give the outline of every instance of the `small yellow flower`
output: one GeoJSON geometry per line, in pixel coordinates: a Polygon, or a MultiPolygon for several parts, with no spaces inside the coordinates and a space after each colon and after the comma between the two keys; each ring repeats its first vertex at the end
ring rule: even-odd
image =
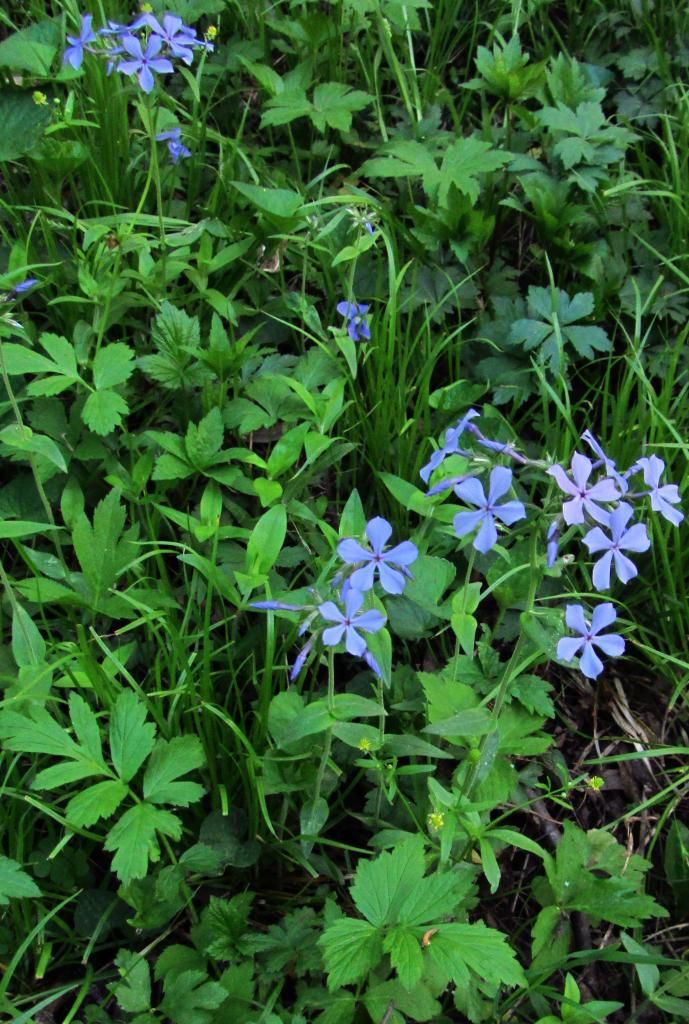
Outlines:
{"type": "Polygon", "coordinates": [[[153,12],[153,6],[149,3],[145,2],[141,4],[140,9],[142,13],[148,14],[153,12]]]}
{"type": "Polygon", "coordinates": [[[211,42],[215,40],[218,34],[218,30],[217,26],[211,25],[207,29],[204,35],[207,40],[211,42]]]}
{"type": "Polygon", "coordinates": [[[433,831],[437,831],[441,830],[445,822],[445,818],[444,814],[438,811],[433,811],[427,815],[427,821],[429,828],[433,831]]]}
{"type": "Polygon", "coordinates": [[[32,98],[34,103],[39,106],[43,106],[47,105],[48,101],[46,94],[39,90],[35,90],[32,94],[32,98]]]}
{"type": "Polygon", "coordinates": [[[366,737],[362,737],[357,744],[357,748],[361,751],[365,753],[369,753],[372,749],[372,744],[370,740],[366,737]]]}
{"type": "Polygon", "coordinates": [[[600,791],[604,785],[604,779],[599,776],[592,776],[586,780],[586,786],[593,791],[596,792],[600,791]]]}

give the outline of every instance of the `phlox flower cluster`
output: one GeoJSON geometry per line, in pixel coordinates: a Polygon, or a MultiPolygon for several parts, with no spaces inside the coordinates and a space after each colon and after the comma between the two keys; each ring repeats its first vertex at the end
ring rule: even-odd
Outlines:
{"type": "MultiPolygon", "coordinates": [[[[651,512],[657,513],[677,527],[683,519],[677,485],[661,483],[666,463],[656,455],[639,458],[628,470],[620,471],[588,429],[581,437],[595,458],[578,451],[573,454],[569,468],[527,458],[510,444],[486,438],[474,422],[480,413],[472,408],[445,435],[444,442],[419,473],[426,484],[449,456],[457,454],[470,459],[478,471],[442,480],[428,490],[430,496],[452,488],[467,509],[456,514],[453,527],[459,538],[473,533],[473,547],[486,555],[498,542],[498,526],[509,527],[527,516],[525,506],[518,500],[501,501],[513,487],[512,469],[499,464],[491,469],[487,493],[477,475],[485,466],[485,457],[479,458],[479,449],[490,451],[519,465],[540,469],[553,479],[564,498],[558,511],[549,518],[546,535],[546,563],[551,568],[558,560],[560,537],[566,528],[584,527],[583,546],[595,557],[591,583],[598,592],[610,589],[612,573],[624,585],[638,575],[638,568],[629,556],[647,551],[651,543],[645,523],[633,520],[635,505],[649,499],[651,512]]],[[[584,674],[594,679],[604,667],[594,648],[614,657],[624,652],[624,639],[615,633],[602,637],[599,632],[617,619],[613,603],[607,602],[595,608],[589,624],[582,605],[569,605],[566,609],[566,625],[578,635],[560,639],[557,652],[561,660],[570,661],[579,654],[579,667],[584,674]]]]}
{"type": "Polygon", "coordinates": [[[365,529],[365,543],[353,537],[341,539],[336,548],[342,564],[328,584],[328,600],[319,600],[318,595],[311,605],[297,605],[274,600],[252,602],[251,607],[262,610],[281,610],[299,612],[303,615],[299,630],[300,637],[310,631],[310,637],[299,653],[290,672],[290,681],[297,678],[318,639],[326,647],[339,647],[342,643],[349,654],[363,659],[377,676],[381,676],[381,668],[369,648],[367,637],[380,631],[386,623],[386,617],[377,607],[369,607],[376,582],[387,595],[400,595],[412,575],[408,567],[418,558],[418,548],[410,541],[404,541],[392,547],[387,546],[392,534],[392,525],[381,517],[375,517],[368,522],[365,529]]]}
{"type": "Polygon", "coordinates": [[[160,22],[152,13],[143,13],[128,25],[109,20],[107,25],[94,31],[92,14],[82,14],[79,35],[68,35],[63,61],[76,70],[81,67],[86,53],[107,58],[109,74],[114,70],[127,76],[134,76],[143,92],[150,93],[154,89],[156,73],[164,75],[174,73],[175,63],[180,61],[188,66],[192,64],[195,50],[213,50],[213,45],[207,40],[197,38],[194,28],[184,24],[182,17],[167,12],[160,22]]]}

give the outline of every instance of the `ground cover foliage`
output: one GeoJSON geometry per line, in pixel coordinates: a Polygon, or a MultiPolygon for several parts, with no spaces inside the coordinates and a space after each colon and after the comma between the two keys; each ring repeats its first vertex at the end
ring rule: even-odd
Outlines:
{"type": "Polygon", "coordinates": [[[682,497],[687,484],[689,91],[686,82],[689,11],[665,1],[448,0],[179,0],[175,5],[25,0],[0,9],[0,454],[1,626],[0,1009],[5,1020],[46,1024],[402,1024],[406,1022],[671,1022],[689,1019],[686,919],[689,898],[687,561],[682,497]]]}

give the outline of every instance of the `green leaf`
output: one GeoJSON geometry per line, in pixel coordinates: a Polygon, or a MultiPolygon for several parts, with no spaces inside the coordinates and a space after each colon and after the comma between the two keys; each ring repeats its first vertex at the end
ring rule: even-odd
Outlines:
{"type": "Polygon", "coordinates": [[[219,407],[214,407],[197,425],[190,423],[188,427],[184,443],[186,453],[191,464],[201,472],[213,462],[214,458],[221,449],[224,435],[224,427],[219,407]]]}
{"type": "Polygon", "coordinates": [[[510,947],[504,934],[488,927],[482,922],[471,924],[458,923],[440,924],[428,947],[431,958],[458,986],[467,984],[467,968],[486,981],[494,985],[527,986],[523,970],[517,961],[515,951],[510,947]]]}
{"type": "Polygon", "coordinates": [[[422,177],[424,189],[428,194],[439,184],[440,174],[432,153],[427,146],[419,142],[410,140],[402,140],[387,144],[380,151],[381,155],[365,161],[360,170],[361,175],[372,177],[422,177]]]}
{"type": "Polygon", "coordinates": [[[230,184],[261,211],[272,217],[284,220],[292,218],[302,209],[303,201],[300,194],[292,190],[264,187],[232,180],[230,184]]]}
{"type": "Polygon", "coordinates": [[[97,353],[93,361],[93,383],[97,390],[113,388],[129,379],[134,369],[133,361],[134,353],[130,347],[123,343],[117,342],[102,347],[97,353]]]}
{"type": "Polygon", "coordinates": [[[390,853],[384,852],[376,858],[367,861],[361,860],[357,867],[355,881],[351,888],[351,895],[359,911],[375,926],[395,923],[400,919],[400,907],[421,881],[425,871],[423,839],[419,836],[414,836],[401,843],[390,853]]]}
{"type": "Polygon", "coordinates": [[[91,825],[100,819],[110,817],[118,808],[128,793],[128,788],[124,783],[114,780],[106,780],[88,788],[70,800],[66,809],[66,819],[78,828],[91,825]]]}
{"type": "Polygon", "coordinates": [[[36,433],[27,425],[12,424],[0,431],[0,441],[8,447],[17,451],[22,451],[37,455],[47,460],[63,472],[67,472],[67,467],[63,453],[52,438],[36,433]]]}
{"type": "Polygon", "coordinates": [[[259,575],[267,573],[273,566],[282,548],[285,539],[287,526],[287,519],[285,506],[281,504],[268,509],[259,519],[253,529],[247,545],[246,562],[247,572],[252,575],[259,575]]]}
{"type": "Polygon", "coordinates": [[[104,846],[107,852],[116,852],[111,865],[119,879],[126,885],[132,880],[145,877],[149,861],[157,862],[160,857],[160,849],[156,836],[157,831],[174,840],[181,838],[182,824],[177,816],[168,811],[162,810],[146,803],[141,803],[129,809],[110,830],[107,835],[104,846]]]}
{"type": "Polygon", "coordinates": [[[44,19],[25,28],[11,34],[0,43],[0,67],[7,68],[13,71],[27,71],[31,76],[42,77],[49,77],[52,63],[62,42],[59,21],[54,19],[44,19]]]}
{"type": "Polygon", "coordinates": [[[219,1007],[228,997],[228,992],[220,983],[209,981],[206,972],[198,969],[167,973],[164,980],[165,996],[158,1009],[174,1024],[210,1024],[215,1015],[213,1011],[219,1007]]]}
{"type": "Polygon", "coordinates": [[[112,985],[112,991],[121,1009],[130,1013],[139,1013],[151,1008],[151,991],[150,968],[145,958],[139,954],[121,948],[114,960],[123,981],[112,985]]]}
{"type": "Polygon", "coordinates": [[[360,982],[369,972],[377,966],[383,954],[381,935],[377,928],[365,921],[346,918],[335,921],[329,925],[318,942],[323,951],[323,957],[328,978],[328,988],[331,992],[343,986],[360,982]]]}
{"type": "Polygon", "coordinates": [[[511,161],[513,154],[495,150],[489,142],[471,136],[456,141],[447,149],[441,165],[439,178],[438,201],[441,206],[447,207],[452,185],[474,204],[478,199],[480,191],[479,175],[495,171],[511,161]]]}
{"type": "Polygon", "coordinates": [[[84,514],[76,517],[72,535],[75,552],[82,570],[91,590],[95,607],[114,584],[123,568],[136,557],[136,547],[129,541],[121,538],[126,513],[120,502],[120,493],[113,489],[95,508],[92,526],[84,514]]]}
{"type": "Polygon", "coordinates": [[[373,101],[373,97],[369,94],[360,90],[352,90],[350,86],[341,83],[329,82],[316,86],[313,96],[313,105],[309,113],[309,117],[318,131],[324,132],[327,126],[343,131],[347,131],[351,128],[353,112],[362,110],[373,101]]]}
{"type": "Polygon", "coordinates": [[[391,964],[397,972],[401,984],[409,991],[413,990],[420,980],[423,973],[424,964],[421,946],[419,940],[409,928],[403,926],[399,926],[390,930],[384,939],[383,950],[390,955],[391,964]]]}
{"type": "Polygon", "coordinates": [[[0,539],[14,539],[21,538],[35,534],[47,532],[56,528],[50,524],[19,520],[15,521],[9,520],[4,520],[0,522],[0,539]]]}
{"type": "Polygon", "coordinates": [[[89,429],[100,436],[105,436],[122,424],[122,417],[128,413],[129,408],[125,399],[115,391],[105,390],[93,392],[89,395],[83,407],[81,415],[84,423],[89,429]]]}
{"type": "Polygon", "coordinates": [[[205,759],[200,740],[195,736],[188,735],[176,737],[169,741],[159,740],[154,747],[146,767],[143,782],[143,790],[145,799],[154,804],[166,803],[185,807],[201,798],[204,792],[203,787],[196,783],[175,781],[182,776],[204,764],[205,759]]]}
{"type": "Polygon", "coordinates": [[[155,725],[146,721],[146,708],[133,691],[123,691],[117,698],[110,720],[109,737],[111,758],[118,775],[123,782],[130,782],[154,747],[155,725]]]}
{"type": "Polygon", "coordinates": [[[38,146],[44,130],[50,121],[52,112],[49,106],[40,106],[34,103],[30,92],[13,89],[0,89],[0,119],[3,129],[0,139],[0,162],[18,159],[34,150],[38,146]]]}
{"type": "Polygon", "coordinates": [[[441,874],[435,873],[418,880],[413,890],[404,901],[399,911],[399,920],[409,926],[419,926],[434,923],[447,915],[450,910],[454,910],[467,893],[473,876],[467,873],[447,871],[441,874]]]}
{"type": "Polygon", "coordinates": [[[5,856],[0,856],[0,906],[7,905],[12,898],[34,898],[42,895],[40,890],[31,877],[24,871],[19,863],[5,856]]]}
{"type": "Polygon", "coordinates": [[[308,99],[304,89],[297,86],[293,86],[284,89],[265,103],[261,123],[261,128],[287,124],[301,117],[308,116],[312,111],[312,104],[308,99]]]}
{"type": "Polygon", "coordinates": [[[46,650],[45,642],[33,621],[24,608],[15,602],[12,613],[12,652],[16,665],[21,668],[27,665],[38,665],[44,663],[46,650]]]}

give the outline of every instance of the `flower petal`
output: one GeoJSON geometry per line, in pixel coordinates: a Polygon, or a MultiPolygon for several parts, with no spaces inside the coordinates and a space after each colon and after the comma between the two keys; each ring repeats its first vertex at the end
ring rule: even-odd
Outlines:
{"type": "Polygon", "coordinates": [[[340,625],[329,627],[323,631],[322,638],[323,643],[327,646],[336,646],[340,641],[345,631],[344,625],[340,625]]]}
{"type": "Polygon", "coordinates": [[[328,621],[341,623],[345,617],[342,612],[333,601],[328,601],[318,606],[318,611],[322,618],[328,621]]]}
{"type": "Polygon", "coordinates": [[[569,494],[574,495],[578,494],[578,490],[566,474],[565,470],[559,464],[555,464],[547,469],[547,474],[553,477],[562,491],[569,494]]]}
{"type": "Polygon", "coordinates": [[[579,490],[587,489],[586,485],[592,471],[592,462],[584,455],[576,451],[572,457],[571,465],[572,477],[579,490]]]}
{"type": "Polygon", "coordinates": [[[507,493],[512,485],[512,470],[507,467],[501,466],[496,466],[491,470],[490,479],[488,501],[488,505],[495,505],[499,499],[507,493]]]}
{"type": "Polygon", "coordinates": [[[591,627],[591,633],[596,635],[608,626],[615,622],[617,618],[617,614],[614,605],[610,602],[606,602],[596,606],[593,612],[591,627]]]}
{"type": "Polygon", "coordinates": [[[519,520],[526,518],[526,512],[523,503],[515,500],[503,504],[495,508],[493,514],[506,525],[512,525],[519,520]]]}
{"type": "Polygon", "coordinates": [[[379,577],[381,585],[386,592],[395,595],[403,594],[402,593],[406,584],[406,579],[402,573],[392,568],[384,561],[379,564],[379,577]]]}
{"type": "Polygon", "coordinates": [[[562,515],[566,524],[569,525],[581,524],[585,521],[584,517],[583,504],[582,498],[578,496],[562,504],[562,515]]]}
{"type": "Polygon", "coordinates": [[[600,551],[609,549],[613,543],[611,539],[607,537],[599,527],[595,527],[588,532],[582,539],[583,544],[587,547],[589,553],[594,553],[600,551]]]}
{"type": "Polygon", "coordinates": [[[592,578],[593,586],[598,591],[608,590],[610,586],[610,577],[612,557],[612,551],[608,550],[595,564],[593,569],[592,578]]]}
{"type": "Polygon", "coordinates": [[[346,593],[344,599],[346,618],[353,619],[361,607],[364,601],[364,593],[353,587],[346,593]]]}
{"type": "Polygon", "coordinates": [[[484,513],[481,527],[473,542],[474,548],[485,555],[494,545],[497,541],[498,537],[496,528],[493,516],[489,513],[484,513]]]}
{"type": "Polygon", "coordinates": [[[339,314],[345,317],[349,317],[355,315],[355,308],[350,302],[342,301],[336,305],[336,309],[339,314]]]}
{"type": "Polygon", "coordinates": [[[470,477],[455,486],[455,494],[462,500],[466,502],[484,508],[487,503],[483,487],[477,477],[470,477]]]}
{"type": "Polygon", "coordinates": [[[400,566],[407,566],[411,564],[418,558],[419,552],[417,547],[412,541],[403,541],[385,553],[385,560],[388,564],[392,564],[400,566]]]}
{"type": "Polygon", "coordinates": [[[625,649],[625,641],[619,634],[610,634],[602,637],[597,637],[591,642],[600,648],[607,656],[617,657],[623,654],[625,649]]]}
{"type": "Polygon", "coordinates": [[[565,618],[567,626],[572,630],[580,634],[585,634],[588,630],[582,605],[566,605],[565,618]]]}
{"type": "Polygon", "coordinates": [[[651,543],[645,524],[637,523],[630,527],[623,536],[619,546],[626,550],[636,552],[644,552],[649,549],[651,543]]]}
{"type": "Polygon", "coordinates": [[[625,584],[638,575],[638,570],[634,563],[620,551],[615,551],[613,555],[616,574],[620,581],[625,584]]]}
{"type": "Polygon", "coordinates": [[[148,66],[143,65],[139,73],[139,83],[143,91],[148,94],[153,90],[155,83],[153,75],[148,66]]]}
{"type": "Polygon", "coordinates": [[[377,609],[370,609],[353,619],[353,624],[357,629],[361,629],[367,632],[372,633],[378,632],[385,625],[386,619],[384,615],[377,609]]]}
{"type": "Polygon", "coordinates": [[[374,586],[376,563],[372,560],[365,565],[353,572],[349,580],[351,587],[361,592],[366,592],[374,586]]]}
{"type": "Polygon", "coordinates": [[[591,643],[585,643],[584,650],[580,659],[579,666],[583,674],[589,678],[595,678],[602,672],[604,667],[602,662],[595,652],[591,643]]]}
{"type": "Polygon", "coordinates": [[[353,626],[345,628],[345,644],[347,652],[354,656],[361,657],[364,655],[367,649],[366,641],[358,634],[353,626]]]}
{"type": "Polygon", "coordinates": [[[459,538],[471,532],[479,526],[486,513],[480,510],[472,512],[467,511],[457,513],[454,517],[453,523],[455,532],[459,538]]]}
{"type": "Polygon", "coordinates": [[[664,460],[655,455],[648,457],[639,458],[637,465],[643,469],[644,482],[651,488],[657,488],[665,466],[664,460]]]}
{"type": "Polygon", "coordinates": [[[392,527],[390,523],[382,517],[378,516],[370,520],[367,524],[365,532],[374,553],[380,554],[392,534],[392,527]]]}
{"type": "Polygon", "coordinates": [[[557,647],[557,658],[564,661],[572,661],[577,655],[583,643],[583,639],[576,637],[564,637],[559,640],[557,647]]]}
{"type": "Polygon", "coordinates": [[[359,562],[366,562],[370,560],[372,556],[370,551],[366,549],[358,542],[352,538],[345,538],[338,543],[337,548],[337,552],[341,559],[350,565],[359,562]]]}

